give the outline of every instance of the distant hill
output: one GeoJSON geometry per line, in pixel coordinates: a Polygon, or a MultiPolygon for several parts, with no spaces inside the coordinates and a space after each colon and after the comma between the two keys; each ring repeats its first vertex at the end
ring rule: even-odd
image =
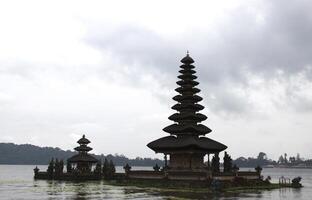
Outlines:
{"type": "MultiPolygon", "coordinates": [[[[70,157],[76,153],[72,151],[65,151],[59,148],[47,147],[41,147],[29,144],[23,144],[19,145],[12,143],[0,143],[0,164],[26,164],[33,165],[48,164],[48,163],[52,157],[55,158],[62,159],[65,161],[70,157]]],[[[138,157],[134,159],[130,159],[122,155],[117,154],[113,155],[109,154],[110,155],[93,155],[100,160],[106,158],[113,161],[117,166],[123,166],[127,163],[132,166],[154,166],[156,163],[161,166],[163,165],[163,161],[158,159],[142,158],[138,157]]]]}
{"type": "MultiPolygon", "coordinates": [[[[66,162],[67,158],[71,157],[73,155],[77,153],[73,151],[65,151],[59,148],[47,147],[41,147],[29,144],[23,144],[19,145],[12,143],[0,143],[0,164],[16,164],[33,165],[48,164],[51,158],[55,158],[62,159],[66,162]]],[[[284,166],[289,167],[302,165],[312,167],[312,159],[308,160],[304,160],[300,158],[299,154],[295,157],[286,158],[287,154],[281,155],[278,161],[275,161],[267,158],[266,154],[264,152],[260,152],[256,158],[248,157],[249,158],[240,157],[233,160],[233,164],[235,164],[239,167],[249,167],[253,168],[259,165],[261,166],[265,166],[269,165],[278,167],[279,166],[284,166]]],[[[153,166],[157,163],[159,166],[163,166],[164,164],[163,160],[147,158],[142,158],[138,157],[134,159],[130,159],[122,155],[115,154],[115,155],[107,154],[109,155],[94,155],[97,159],[102,160],[105,158],[114,162],[116,166],[123,166],[127,163],[132,166],[153,166]]],[[[222,157],[220,160],[222,161],[222,157]]]]}

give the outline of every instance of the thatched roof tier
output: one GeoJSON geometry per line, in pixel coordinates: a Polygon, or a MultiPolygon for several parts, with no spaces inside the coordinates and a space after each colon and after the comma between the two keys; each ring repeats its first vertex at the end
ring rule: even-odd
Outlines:
{"type": "Polygon", "coordinates": [[[83,137],[76,142],[79,144],[89,144],[90,142],[87,138],[86,139],[84,134],[83,137]]]}
{"type": "Polygon", "coordinates": [[[82,146],[79,146],[75,148],[74,149],[79,152],[81,151],[88,152],[92,150],[92,148],[88,146],[84,145],[80,145],[82,146]]]}
{"type": "Polygon", "coordinates": [[[190,74],[184,74],[180,75],[177,77],[183,80],[192,80],[197,79],[197,76],[190,74]]]}
{"type": "Polygon", "coordinates": [[[194,60],[190,57],[188,53],[187,54],[183,59],[182,57],[181,62],[187,65],[188,64],[190,64],[194,63],[194,60]]]}
{"type": "Polygon", "coordinates": [[[178,71],[182,74],[194,74],[197,72],[195,70],[189,69],[183,69],[178,71]]]}
{"type": "Polygon", "coordinates": [[[173,121],[178,122],[187,120],[191,121],[190,120],[198,123],[199,122],[203,121],[207,119],[207,116],[203,115],[204,114],[196,113],[187,112],[183,113],[175,113],[171,115],[168,119],[172,120],[173,121]]]}
{"type": "Polygon", "coordinates": [[[189,87],[185,86],[187,87],[179,87],[174,90],[180,93],[180,94],[187,93],[195,94],[201,91],[200,90],[200,89],[193,87],[189,87]]]}
{"type": "Polygon", "coordinates": [[[202,100],[203,98],[197,95],[190,95],[186,96],[182,95],[177,95],[173,97],[173,101],[174,100],[181,103],[184,102],[189,102],[196,103],[202,100]]]}
{"type": "Polygon", "coordinates": [[[173,124],[168,126],[163,129],[164,131],[170,133],[170,134],[179,135],[204,135],[210,133],[212,130],[206,126],[201,124],[173,124]]]}
{"type": "Polygon", "coordinates": [[[186,103],[182,104],[178,103],[179,104],[176,104],[173,106],[171,108],[178,111],[190,110],[195,112],[201,110],[205,109],[203,108],[205,107],[199,104],[186,103]]]}
{"type": "Polygon", "coordinates": [[[92,156],[88,154],[79,154],[75,155],[71,157],[66,161],[72,163],[84,162],[95,163],[99,162],[99,160],[98,160],[92,156]]]}
{"type": "Polygon", "coordinates": [[[185,152],[190,152],[194,151],[195,152],[212,153],[216,153],[224,150],[228,147],[223,144],[206,137],[200,137],[184,136],[180,137],[170,136],[166,136],[168,137],[163,137],[159,139],[149,143],[147,146],[153,150],[157,153],[163,153],[180,152],[178,151],[185,152]]]}
{"type": "Polygon", "coordinates": [[[177,81],[176,83],[181,86],[191,86],[191,87],[195,86],[199,84],[197,81],[191,80],[179,80],[181,81],[177,81]]]}

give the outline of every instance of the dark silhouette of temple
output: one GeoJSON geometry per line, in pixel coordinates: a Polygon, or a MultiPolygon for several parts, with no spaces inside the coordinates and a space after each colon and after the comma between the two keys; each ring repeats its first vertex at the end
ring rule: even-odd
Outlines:
{"type": "MultiPolygon", "coordinates": [[[[166,132],[170,134],[170,136],[163,137],[157,140],[150,142],[147,146],[157,153],[165,153],[165,163],[167,163],[167,155],[171,156],[167,167],[170,170],[189,170],[193,171],[200,170],[207,170],[207,165],[204,164],[204,156],[207,154],[215,154],[215,158],[217,158],[219,153],[227,148],[227,146],[203,136],[211,132],[211,129],[200,123],[207,119],[207,117],[199,112],[205,108],[198,103],[203,99],[196,94],[201,91],[196,87],[199,83],[194,79],[198,78],[194,75],[196,72],[193,65],[194,61],[188,54],[180,61],[183,63],[180,67],[182,69],[178,72],[182,73],[177,77],[182,80],[176,82],[180,86],[174,90],[180,93],[172,98],[176,101],[179,102],[171,108],[178,112],[169,117],[169,119],[176,122],[162,129],[166,132]]],[[[209,162],[209,155],[208,157],[208,164],[209,162]]]]}
{"type": "Polygon", "coordinates": [[[199,112],[205,108],[198,103],[203,99],[197,95],[200,91],[196,86],[200,83],[194,80],[196,79],[194,67],[194,61],[188,54],[180,61],[182,62],[179,78],[180,80],[176,83],[180,86],[175,89],[179,94],[172,98],[178,103],[171,107],[178,112],[169,117],[174,123],[162,129],[171,135],[163,137],[147,144],[148,147],[157,153],[163,153],[165,156],[165,165],[161,168],[157,165],[154,166],[154,171],[132,170],[130,166],[125,166],[125,176],[129,179],[155,180],[164,181],[164,183],[180,181],[184,183],[190,181],[196,181],[189,184],[211,184],[212,180],[225,181],[233,183],[238,179],[251,180],[258,181],[261,176],[261,170],[253,172],[247,171],[239,171],[238,167],[232,164],[232,160],[229,154],[224,153],[224,167],[222,172],[220,169],[220,162],[219,153],[228,147],[223,144],[204,136],[212,130],[200,123],[208,118],[199,112]],[[208,157],[208,162],[203,161],[206,154],[208,157]],[[210,162],[209,154],[214,154],[210,162]]]}
{"type": "Polygon", "coordinates": [[[178,111],[169,117],[174,123],[162,129],[170,135],[151,142],[146,146],[158,153],[163,153],[165,156],[165,166],[160,167],[156,164],[153,171],[149,170],[132,170],[131,166],[127,164],[124,167],[125,173],[115,173],[115,168],[112,162],[105,161],[103,167],[100,162],[88,153],[93,149],[87,145],[91,142],[84,136],[78,141],[79,146],[74,149],[79,152],[67,160],[67,172],[63,173],[63,162],[51,162],[48,168],[47,172],[39,172],[38,168],[35,169],[35,178],[47,179],[68,180],[77,179],[81,180],[106,179],[114,179],[118,181],[143,180],[150,180],[160,182],[166,184],[179,182],[193,184],[202,184],[206,187],[218,181],[225,181],[227,184],[240,185],[238,182],[246,183],[252,181],[256,184],[262,184],[261,175],[261,168],[257,167],[255,172],[247,171],[239,171],[238,167],[232,164],[232,160],[229,154],[224,153],[223,172],[220,169],[220,162],[219,153],[228,147],[223,144],[204,136],[212,131],[206,126],[200,123],[208,118],[199,112],[205,108],[198,103],[203,99],[197,95],[200,91],[196,86],[199,84],[195,79],[194,60],[187,54],[181,61],[179,80],[177,83],[179,87],[175,89],[179,94],[172,98],[178,102],[171,108],[178,111]],[[205,155],[208,155],[208,162],[204,162],[205,155]],[[209,154],[214,154],[210,162],[209,154]],[[169,160],[166,158],[169,154],[169,160]]]}
{"type": "Polygon", "coordinates": [[[87,173],[91,172],[92,166],[100,161],[98,160],[89,154],[87,153],[93,149],[87,145],[91,142],[86,138],[84,134],[83,137],[76,142],[81,146],[79,146],[75,148],[74,149],[79,153],[71,157],[67,160],[67,166],[70,168],[72,168],[80,172],[81,173],[87,173]]]}
{"type": "Polygon", "coordinates": [[[49,164],[46,172],[42,171],[42,173],[37,167],[34,169],[35,179],[39,179],[62,180],[99,180],[103,178],[108,179],[112,178],[115,172],[115,167],[111,160],[109,163],[106,158],[102,167],[102,163],[97,159],[88,153],[93,149],[87,145],[91,142],[86,138],[84,134],[83,137],[76,142],[80,145],[74,149],[79,153],[67,159],[66,168],[66,172],[63,171],[64,165],[62,160],[54,159],[52,158],[49,164]]]}

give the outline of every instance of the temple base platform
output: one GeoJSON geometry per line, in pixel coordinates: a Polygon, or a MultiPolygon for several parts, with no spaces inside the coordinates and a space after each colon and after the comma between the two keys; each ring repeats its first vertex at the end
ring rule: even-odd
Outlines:
{"type": "Polygon", "coordinates": [[[76,180],[80,181],[91,180],[101,180],[102,178],[102,176],[97,174],[89,173],[81,174],[73,173],[69,173],[55,174],[51,175],[46,172],[39,172],[35,174],[34,179],[41,180],[76,180]]]}

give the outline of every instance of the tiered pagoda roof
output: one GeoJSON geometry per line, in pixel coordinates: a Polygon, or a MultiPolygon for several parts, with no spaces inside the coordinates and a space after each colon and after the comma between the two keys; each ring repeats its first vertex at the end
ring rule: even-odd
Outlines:
{"type": "Polygon", "coordinates": [[[89,154],[87,153],[92,150],[92,148],[88,146],[87,146],[90,142],[87,138],[86,139],[84,134],[83,137],[76,142],[80,145],[78,147],[74,148],[77,152],[78,150],[78,154],[75,155],[68,159],[67,161],[72,163],[83,162],[97,163],[98,161],[98,160],[89,154]]]}
{"type": "Polygon", "coordinates": [[[190,149],[202,151],[209,153],[218,152],[227,148],[226,146],[218,142],[205,137],[201,137],[211,132],[211,129],[200,123],[208,118],[204,114],[198,113],[205,108],[198,103],[203,99],[197,95],[201,90],[196,87],[199,83],[194,80],[198,78],[194,74],[197,72],[194,70],[195,66],[193,65],[194,61],[188,54],[180,61],[184,64],[180,65],[181,70],[179,71],[181,75],[177,76],[180,80],[175,83],[180,86],[174,90],[180,93],[172,98],[178,103],[171,107],[178,112],[173,114],[168,118],[174,122],[176,122],[162,129],[166,132],[170,134],[170,136],[164,137],[149,143],[147,146],[156,152],[168,152],[178,150],[186,150],[190,149]]]}

